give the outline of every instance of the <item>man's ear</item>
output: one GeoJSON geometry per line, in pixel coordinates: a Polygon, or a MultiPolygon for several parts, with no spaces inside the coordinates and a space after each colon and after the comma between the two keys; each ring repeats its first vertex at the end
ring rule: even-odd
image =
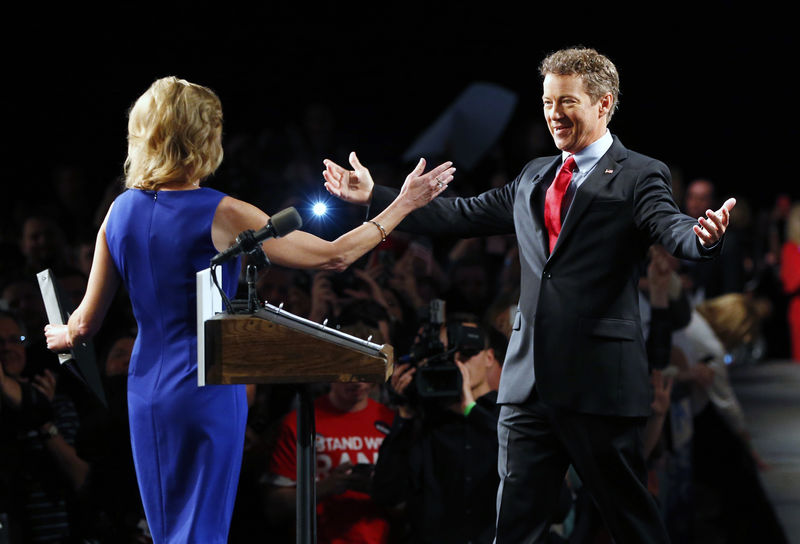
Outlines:
{"type": "Polygon", "coordinates": [[[614,99],[612,93],[608,92],[603,96],[599,99],[599,103],[600,109],[599,111],[602,116],[607,117],[612,108],[614,103],[614,99]]]}
{"type": "Polygon", "coordinates": [[[495,352],[493,348],[487,348],[486,351],[487,352],[486,363],[487,368],[491,368],[492,366],[500,364],[495,355],[495,352]]]}

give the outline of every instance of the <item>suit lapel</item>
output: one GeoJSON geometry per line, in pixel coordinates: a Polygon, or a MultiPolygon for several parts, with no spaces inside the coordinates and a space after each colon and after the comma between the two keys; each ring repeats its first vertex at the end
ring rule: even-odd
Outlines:
{"type": "Polygon", "coordinates": [[[549,243],[547,231],[544,225],[543,213],[545,193],[548,185],[555,176],[556,171],[561,163],[561,155],[555,157],[533,176],[529,185],[530,189],[530,193],[527,200],[533,220],[534,232],[534,238],[538,241],[537,249],[544,262],[547,258],[548,254],[547,248],[549,243]]]}
{"type": "Polygon", "coordinates": [[[619,141],[615,138],[611,148],[598,162],[589,177],[585,179],[576,192],[574,199],[566,216],[559,236],[551,256],[559,252],[559,248],[567,241],[579,223],[580,218],[587,209],[597,193],[599,188],[611,182],[623,167],[619,161],[625,157],[625,150],[619,141]]]}

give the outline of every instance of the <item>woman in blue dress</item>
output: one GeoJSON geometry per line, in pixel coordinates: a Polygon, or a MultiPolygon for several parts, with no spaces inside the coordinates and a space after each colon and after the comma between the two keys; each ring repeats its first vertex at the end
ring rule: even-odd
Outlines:
{"type": "MultiPolygon", "coordinates": [[[[120,282],[128,290],[139,329],[129,368],[128,399],[132,447],[138,480],[149,528],[155,543],[226,543],[242,458],[247,407],[244,385],[197,387],[195,273],[206,268],[214,255],[232,245],[240,232],[263,227],[270,217],[258,208],[199,184],[216,170],[222,159],[222,111],[219,99],[211,89],[172,77],[156,80],[129,110],[126,191],[113,202],[98,233],[86,295],[66,325],[47,325],[45,332],[50,350],[65,350],[97,333],[120,282]]],[[[428,203],[446,188],[455,170],[448,161],[424,175],[424,159],[408,176],[396,201],[372,220],[330,242],[300,231],[262,243],[272,262],[288,267],[342,270],[380,242],[408,213],[428,203]]],[[[239,270],[236,260],[223,265],[224,290],[233,297],[239,270]]],[[[354,176],[370,176],[351,153],[354,176]]]]}

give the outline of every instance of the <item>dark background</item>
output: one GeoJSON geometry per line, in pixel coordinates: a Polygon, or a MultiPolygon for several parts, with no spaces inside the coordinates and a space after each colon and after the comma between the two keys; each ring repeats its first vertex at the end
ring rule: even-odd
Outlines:
{"type": "MultiPolygon", "coordinates": [[[[768,206],[780,190],[794,192],[791,160],[797,141],[797,31],[789,27],[790,15],[764,2],[737,8],[731,2],[602,6],[603,10],[587,10],[575,4],[482,2],[478,5],[385,3],[355,9],[343,3],[318,5],[297,2],[257,7],[232,4],[223,6],[122,4],[89,9],[30,7],[5,22],[11,33],[3,37],[7,58],[3,112],[12,130],[7,131],[6,186],[13,197],[40,198],[48,192],[53,168],[61,164],[78,165],[98,192],[121,172],[126,150],[126,109],[158,76],[175,75],[213,88],[223,100],[226,136],[280,127],[300,117],[308,103],[322,102],[333,110],[342,149],[356,149],[365,164],[375,160],[398,161],[406,146],[472,81],[489,81],[503,85],[521,96],[512,124],[541,118],[538,63],[551,50],[579,44],[596,48],[615,61],[621,76],[621,107],[609,127],[629,148],[657,157],[682,173],[686,180],[706,175],[716,182],[722,193],[747,196],[754,206],[768,206]],[[778,166],[769,166],[772,155],[785,153],[778,166]]],[[[346,162],[346,155],[329,158],[346,162]]]]}

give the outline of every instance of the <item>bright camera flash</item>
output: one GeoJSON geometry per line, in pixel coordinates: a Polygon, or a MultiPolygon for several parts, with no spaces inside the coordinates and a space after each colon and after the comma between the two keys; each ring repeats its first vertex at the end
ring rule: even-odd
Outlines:
{"type": "Polygon", "coordinates": [[[327,207],[325,203],[321,202],[319,202],[314,204],[312,210],[315,215],[319,217],[325,215],[327,211],[327,207]]]}

